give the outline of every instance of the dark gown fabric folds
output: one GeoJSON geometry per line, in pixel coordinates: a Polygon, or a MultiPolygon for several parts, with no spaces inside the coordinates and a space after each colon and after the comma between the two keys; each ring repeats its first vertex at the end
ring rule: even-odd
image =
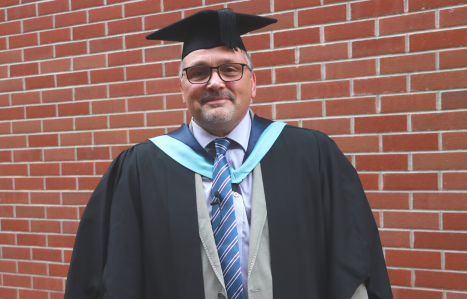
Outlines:
{"type": "MultiPolygon", "coordinates": [[[[204,298],[202,265],[195,192],[195,176],[192,172],[172,159],[148,140],[123,152],[114,160],[91,197],[80,222],[67,281],[65,299],[134,299],[204,298]]],[[[261,163],[268,215],[274,298],[350,299],[358,285],[365,281],[370,299],[391,299],[392,295],[377,227],[356,171],[330,138],[318,131],[286,126],[261,163]]]]}

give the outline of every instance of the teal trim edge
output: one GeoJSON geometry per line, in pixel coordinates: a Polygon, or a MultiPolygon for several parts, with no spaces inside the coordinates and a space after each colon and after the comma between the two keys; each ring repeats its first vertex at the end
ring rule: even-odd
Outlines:
{"type": "MultiPolygon", "coordinates": [[[[213,163],[198,153],[182,142],[167,135],[163,135],[149,139],[156,146],[173,159],[185,167],[201,175],[212,179],[212,175],[213,163]]],[[[247,159],[240,168],[235,170],[231,169],[231,175],[232,183],[241,183],[244,178],[250,173],[267,153],[281,133],[286,124],[282,122],[272,122],[264,131],[258,140],[255,147],[247,159]]]]}

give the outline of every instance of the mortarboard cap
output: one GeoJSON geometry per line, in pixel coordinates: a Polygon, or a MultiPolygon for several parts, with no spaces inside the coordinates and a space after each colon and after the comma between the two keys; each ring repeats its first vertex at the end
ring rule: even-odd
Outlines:
{"type": "Polygon", "coordinates": [[[145,37],[149,40],[163,40],[184,42],[182,54],[182,59],[194,50],[212,48],[224,45],[232,49],[239,48],[246,51],[245,47],[240,36],[247,33],[277,22],[277,19],[247,14],[237,13],[227,9],[219,10],[203,10],[160,29],[145,37]]]}

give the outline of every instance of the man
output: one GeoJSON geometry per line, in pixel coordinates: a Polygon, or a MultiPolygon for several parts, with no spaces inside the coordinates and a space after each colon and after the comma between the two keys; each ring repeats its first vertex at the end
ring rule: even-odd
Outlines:
{"type": "Polygon", "coordinates": [[[169,134],[151,139],[126,150],[115,159],[94,192],[83,215],[78,232],[68,277],[65,298],[273,298],[386,299],[392,296],[377,228],[356,171],[330,138],[317,131],[294,127],[253,116],[248,107],[256,92],[256,78],[240,35],[273,23],[274,19],[235,13],[228,10],[204,10],[147,36],[151,39],[183,41],[180,85],[184,102],[193,117],[192,122],[169,134]]]}

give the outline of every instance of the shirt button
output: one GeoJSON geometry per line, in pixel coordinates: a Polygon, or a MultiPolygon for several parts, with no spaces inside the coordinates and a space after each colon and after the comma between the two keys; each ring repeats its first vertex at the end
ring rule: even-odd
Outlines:
{"type": "Polygon", "coordinates": [[[234,195],[233,193],[234,197],[238,197],[239,195],[239,193],[235,192],[234,191],[234,195]]]}

